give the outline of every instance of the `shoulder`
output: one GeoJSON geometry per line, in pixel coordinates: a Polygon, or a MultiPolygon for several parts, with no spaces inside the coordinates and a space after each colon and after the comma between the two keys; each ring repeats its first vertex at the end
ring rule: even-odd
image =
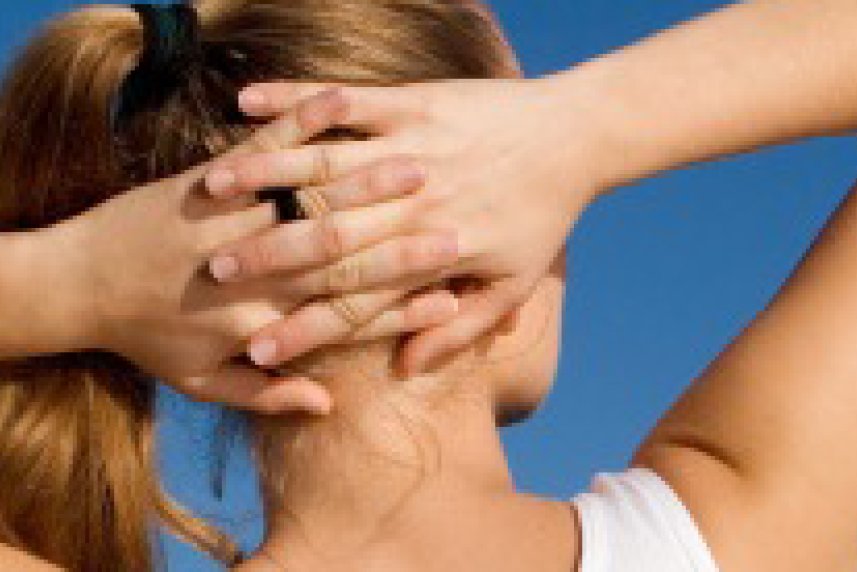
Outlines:
{"type": "Polygon", "coordinates": [[[635,468],[619,474],[599,474],[594,478],[590,490],[572,500],[580,522],[582,546],[580,572],[625,572],[632,570],[639,572],[719,572],[712,555],[690,513],[670,486],[654,472],[648,469],[635,468]]]}

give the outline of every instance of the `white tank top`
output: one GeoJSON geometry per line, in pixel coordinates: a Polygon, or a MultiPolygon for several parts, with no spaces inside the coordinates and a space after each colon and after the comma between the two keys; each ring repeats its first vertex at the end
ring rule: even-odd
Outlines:
{"type": "Polygon", "coordinates": [[[581,523],[582,547],[580,572],[719,572],[713,556],[689,512],[669,485],[654,472],[646,469],[632,469],[620,474],[599,474],[593,480],[590,490],[576,497],[573,501],[578,511],[581,523]]]}

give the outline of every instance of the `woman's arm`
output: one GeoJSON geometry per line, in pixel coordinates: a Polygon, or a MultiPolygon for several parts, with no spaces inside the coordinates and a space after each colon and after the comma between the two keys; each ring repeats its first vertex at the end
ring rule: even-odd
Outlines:
{"type": "Polygon", "coordinates": [[[0,569],[18,572],[60,572],[59,568],[21,552],[5,546],[0,545],[0,569]]]}
{"type": "Polygon", "coordinates": [[[857,564],[857,358],[857,186],[822,231],[812,249],[768,307],[727,348],[700,377],[680,402],[668,413],[638,453],[636,464],[655,469],[675,488],[697,520],[723,570],[737,572],[757,570],[851,572],[857,564]]]}
{"type": "MultiPolygon", "coordinates": [[[[378,134],[378,141],[301,151],[290,159],[300,171],[315,162],[344,172],[382,157],[402,154],[417,158],[425,164],[429,181],[423,193],[435,201],[408,230],[441,229],[457,232],[461,257],[454,271],[488,279],[490,286],[464,300],[457,320],[414,338],[406,347],[405,361],[411,371],[421,369],[436,356],[471,342],[526,297],[558,251],[585,205],[615,187],[666,169],[800,137],[842,133],[857,126],[857,4],[850,0],[757,0],[729,6],[552,77],[536,80],[457,81],[392,88],[344,87],[316,98],[304,108],[321,113],[333,106],[345,107],[340,124],[362,127],[378,134]]],[[[261,331],[256,340],[270,339],[278,344],[280,361],[342,338],[340,328],[307,336],[298,335],[329,312],[322,307],[261,331]]],[[[261,115],[278,114],[330,87],[310,84],[269,84],[252,87],[241,96],[245,111],[261,115]]],[[[290,266],[293,256],[288,241],[271,234],[227,250],[256,275],[290,266]],[[264,240],[266,259],[257,255],[264,240]]],[[[275,155],[237,167],[237,192],[251,190],[253,185],[240,186],[250,172],[275,171],[282,158],[275,155]]],[[[354,262],[374,268],[384,264],[384,259],[360,254],[354,262]]],[[[381,211],[361,222],[367,229],[384,221],[381,211]]]]}
{"type": "Polygon", "coordinates": [[[18,358],[41,353],[52,353],[82,349],[81,344],[92,337],[94,315],[86,302],[94,293],[86,291],[80,278],[81,252],[76,251],[59,226],[37,231],[0,234],[0,257],[3,261],[0,280],[0,359],[18,358]]]}
{"type": "Polygon", "coordinates": [[[603,56],[555,77],[571,104],[560,120],[570,125],[581,104],[591,112],[605,152],[610,148],[616,153],[602,158],[608,166],[602,187],[607,188],[681,165],[805,137],[842,134],[857,127],[857,18],[857,4],[848,0],[757,0],[737,3],[657,34],[634,45],[603,56]]]}

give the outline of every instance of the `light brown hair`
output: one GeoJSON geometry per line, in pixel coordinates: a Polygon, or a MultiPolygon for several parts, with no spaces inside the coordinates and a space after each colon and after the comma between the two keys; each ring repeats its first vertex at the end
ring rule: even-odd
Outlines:
{"type": "MultiPolygon", "coordinates": [[[[201,38],[204,56],[187,68],[182,81],[159,109],[140,113],[116,134],[109,120],[121,83],[140,58],[144,41],[142,25],[134,11],[119,7],[94,7],[68,14],[51,23],[31,42],[9,72],[0,95],[0,231],[35,229],[66,219],[136,185],[171,175],[211,158],[246,137],[253,125],[236,110],[236,94],[246,84],[261,80],[290,79],[385,84],[448,78],[482,78],[513,74],[514,65],[498,31],[479,4],[462,0],[200,0],[194,4],[201,16],[201,38]]],[[[143,572],[153,569],[152,526],[159,522],[226,563],[235,558],[234,546],[222,535],[176,506],[161,489],[153,459],[154,385],[142,371],[118,356],[96,351],[0,362],[0,542],[23,549],[73,572],[143,572]]]]}

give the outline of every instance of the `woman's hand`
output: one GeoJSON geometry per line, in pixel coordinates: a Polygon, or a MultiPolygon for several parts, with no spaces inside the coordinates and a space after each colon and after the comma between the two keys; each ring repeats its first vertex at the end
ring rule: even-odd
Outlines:
{"type": "MultiPolygon", "coordinates": [[[[337,125],[369,131],[375,138],[354,143],[320,144],[221,166],[230,184],[216,187],[215,192],[223,197],[254,191],[262,180],[275,185],[278,174],[316,170],[325,180],[337,180],[384,157],[406,156],[422,165],[427,177],[425,188],[407,199],[420,208],[398,210],[384,204],[328,217],[327,226],[335,248],[311,257],[295,247],[287,227],[232,245],[220,253],[235,261],[233,281],[314,265],[312,269],[291,278],[301,288],[316,295],[345,294],[391,284],[410,290],[455,275],[474,275],[488,281],[485,289],[462,296],[458,318],[415,336],[404,349],[404,367],[409,374],[424,368],[431,360],[468,343],[494,326],[503,316],[523,302],[559,252],[574,222],[600,190],[606,154],[590,125],[585,97],[573,98],[552,79],[538,80],[469,80],[391,88],[337,87],[317,85],[271,84],[253,86],[240,94],[243,110],[261,117],[286,113],[298,103],[317,114],[332,108],[341,109],[337,125]],[[412,234],[451,233],[458,240],[458,261],[437,272],[426,268],[419,279],[401,282],[402,274],[435,260],[413,245],[412,234]],[[348,267],[361,269],[354,281],[329,279],[347,272],[348,267]]],[[[253,338],[259,363],[280,363],[322,344],[342,341],[350,327],[326,304],[314,304],[263,330],[253,338]]],[[[358,300],[357,306],[373,316],[385,310],[381,304],[367,307],[358,300]]],[[[336,202],[338,190],[327,200],[336,202]]]]}
{"type": "MultiPolygon", "coordinates": [[[[77,288],[79,297],[89,300],[87,335],[80,346],[108,350],[119,354],[198,400],[224,402],[265,412],[302,409],[325,413],[331,406],[329,394],[311,382],[274,376],[239,359],[251,333],[283,319],[303,299],[278,287],[276,280],[230,285],[217,284],[205,264],[215,251],[242,239],[278,228],[273,203],[260,203],[248,196],[226,201],[215,201],[204,190],[203,180],[210,170],[207,165],[164,181],[133,189],[55,228],[56,236],[74,247],[63,249],[78,258],[70,266],[78,269],[68,283],[77,288]]],[[[299,129],[293,129],[294,122],[287,117],[260,130],[252,139],[229,154],[235,161],[252,161],[252,153],[295,146],[327,127],[336,111],[329,107],[325,112],[305,117],[299,129]]],[[[411,193],[422,185],[421,173],[400,162],[389,162],[380,168],[391,174],[384,182],[383,195],[390,199],[411,193]]],[[[376,195],[365,191],[364,177],[354,180],[353,194],[342,203],[354,207],[376,201],[376,195]]],[[[412,306],[426,303],[426,297],[401,302],[412,306]]],[[[429,293],[428,301],[442,297],[444,293],[429,293]]],[[[295,178],[282,181],[287,184],[300,184],[295,178]]]]}

